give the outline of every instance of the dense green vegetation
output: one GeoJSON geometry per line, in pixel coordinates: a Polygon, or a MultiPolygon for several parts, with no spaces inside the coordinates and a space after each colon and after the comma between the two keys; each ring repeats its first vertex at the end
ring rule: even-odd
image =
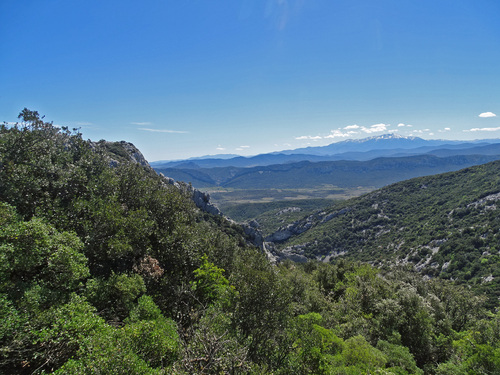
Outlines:
{"type": "Polygon", "coordinates": [[[37,113],[25,109],[20,116],[23,121],[15,126],[0,126],[0,347],[0,372],[7,374],[235,374],[242,373],[265,374],[492,374],[500,371],[500,314],[485,308],[485,298],[464,287],[439,279],[426,280],[404,268],[383,272],[367,264],[339,261],[336,265],[312,262],[301,265],[286,262],[275,267],[257,249],[246,246],[242,229],[224,219],[199,212],[184,192],[169,184],[154,171],[131,160],[119,143],[84,141],[79,133],[57,128],[41,119],[37,113]]]}

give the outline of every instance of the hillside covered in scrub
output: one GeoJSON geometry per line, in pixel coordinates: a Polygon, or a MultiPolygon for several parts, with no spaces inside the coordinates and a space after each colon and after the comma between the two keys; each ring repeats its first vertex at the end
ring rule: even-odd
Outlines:
{"type": "MultiPolygon", "coordinates": [[[[258,249],[248,244],[243,228],[221,217],[198,210],[187,190],[156,173],[130,143],[85,141],[79,133],[55,127],[33,111],[23,109],[18,125],[0,125],[0,348],[0,372],[7,374],[312,374],[491,374],[500,371],[500,312],[480,291],[437,278],[426,279],[402,266],[383,271],[368,264],[340,259],[334,263],[308,262],[300,265],[287,261],[273,266],[258,249]]],[[[493,184],[477,184],[473,201],[464,197],[464,211],[477,209],[466,205],[481,202],[496,193],[493,184]]],[[[371,203],[365,216],[352,216],[372,231],[382,224],[369,221],[373,210],[384,209],[371,203]]],[[[422,233],[441,228],[437,223],[422,224],[422,233]]],[[[479,228],[487,228],[491,210],[484,209],[485,219],[479,228]]],[[[438,210],[435,200],[424,201],[428,210],[438,210]]],[[[492,247],[486,262],[495,263],[492,247]]],[[[406,203],[409,195],[401,191],[399,199],[406,203]]],[[[344,203],[346,207],[363,201],[355,199],[344,203]]],[[[432,186],[432,180],[422,180],[428,189],[432,186]]],[[[367,241],[365,252],[375,254],[367,241]]],[[[490,231],[480,231],[489,241],[490,231]]],[[[326,230],[316,240],[328,238],[326,230]]],[[[374,258],[367,257],[361,260],[374,263],[374,258]]],[[[449,215],[461,217],[457,210],[449,215]]],[[[444,184],[442,191],[452,190],[444,184]]]]}
{"type": "Polygon", "coordinates": [[[428,276],[457,280],[489,292],[495,302],[500,296],[500,210],[498,206],[500,198],[500,161],[490,163],[440,175],[421,177],[394,184],[357,198],[341,202],[280,229],[268,239],[286,239],[281,246],[288,253],[295,253],[310,257],[338,257],[369,262],[378,266],[398,264],[413,264],[416,269],[428,276]],[[298,228],[303,228],[300,234],[294,235],[298,228]]]}

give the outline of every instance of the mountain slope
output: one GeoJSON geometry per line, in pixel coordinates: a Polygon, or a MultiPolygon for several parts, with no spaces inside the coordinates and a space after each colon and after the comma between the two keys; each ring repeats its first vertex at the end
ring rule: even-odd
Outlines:
{"type": "Polygon", "coordinates": [[[294,254],[310,257],[329,258],[339,256],[365,261],[379,265],[399,263],[411,263],[418,270],[428,275],[454,279],[480,286],[492,284],[498,295],[500,280],[500,206],[500,160],[490,163],[440,175],[417,178],[390,185],[361,197],[346,201],[281,229],[267,240],[283,240],[279,248],[286,254],[294,254]]]}

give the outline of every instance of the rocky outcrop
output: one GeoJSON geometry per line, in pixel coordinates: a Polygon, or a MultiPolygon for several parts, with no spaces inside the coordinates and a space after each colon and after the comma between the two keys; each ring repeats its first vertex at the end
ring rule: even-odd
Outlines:
{"type": "Polygon", "coordinates": [[[191,184],[188,184],[184,182],[177,181],[160,173],[160,176],[162,176],[167,184],[174,186],[190,197],[198,208],[204,212],[219,216],[223,216],[222,213],[217,206],[210,202],[210,195],[197,189],[193,188],[191,184]]]}
{"type": "Polygon", "coordinates": [[[136,146],[129,142],[124,141],[120,141],[122,142],[119,142],[120,146],[127,152],[131,160],[145,167],[151,168],[151,167],[140,151],[136,146]]]}
{"type": "Polygon", "coordinates": [[[267,237],[266,236],[266,241],[273,242],[281,242],[285,241],[291,237],[303,233],[308,230],[316,223],[324,223],[336,217],[344,214],[350,211],[350,208],[343,208],[343,209],[330,213],[321,212],[310,215],[303,219],[294,222],[285,226],[281,227],[275,232],[267,237]]]}
{"type": "Polygon", "coordinates": [[[98,142],[91,142],[90,144],[93,149],[99,148],[104,149],[109,160],[109,165],[114,168],[123,162],[133,162],[139,164],[145,168],[152,169],[152,168],[137,147],[131,143],[126,141],[112,142],[102,140],[98,142]]]}
{"type": "Polygon", "coordinates": [[[276,252],[274,255],[278,257],[278,261],[290,260],[299,263],[305,263],[310,259],[300,253],[300,249],[298,252],[296,248],[287,248],[279,252],[276,252]]]}

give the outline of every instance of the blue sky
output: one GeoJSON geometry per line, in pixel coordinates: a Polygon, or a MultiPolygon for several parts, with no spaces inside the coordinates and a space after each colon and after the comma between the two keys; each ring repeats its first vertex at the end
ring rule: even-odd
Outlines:
{"type": "Polygon", "coordinates": [[[166,160],[221,153],[248,155],[312,145],[324,145],[338,141],[392,132],[429,138],[463,139],[500,138],[500,1],[496,0],[206,0],[146,1],[72,0],[0,0],[0,121],[14,122],[24,106],[38,111],[57,125],[81,128],[84,138],[130,141],[140,148],[148,160],[166,160]]]}

